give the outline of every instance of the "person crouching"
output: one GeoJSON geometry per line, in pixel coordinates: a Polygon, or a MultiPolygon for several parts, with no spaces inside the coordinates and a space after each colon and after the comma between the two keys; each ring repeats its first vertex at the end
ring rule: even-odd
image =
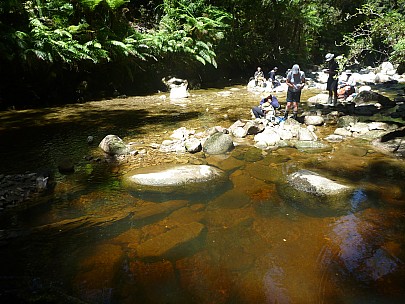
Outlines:
{"type": "Polygon", "coordinates": [[[266,118],[267,115],[272,112],[275,116],[275,109],[279,108],[280,106],[278,100],[276,96],[270,94],[270,95],[266,97],[261,100],[259,106],[256,106],[252,108],[252,112],[255,118],[266,118]]]}

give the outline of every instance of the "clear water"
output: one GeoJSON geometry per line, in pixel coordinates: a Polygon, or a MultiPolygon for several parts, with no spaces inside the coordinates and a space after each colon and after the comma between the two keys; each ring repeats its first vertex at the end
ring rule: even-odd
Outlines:
{"type": "MultiPolygon", "coordinates": [[[[65,157],[75,162],[75,173],[70,175],[55,174],[56,186],[52,192],[21,210],[2,215],[0,226],[3,237],[0,241],[0,298],[3,303],[26,302],[47,303],[402,303],[405,295],[405,194],[405,162],[374,152],[366,142],[354,139],[335,144],[332,152],[310,154],[287,148],[263,152],[245,144],[239,146],[226,157],[197,154],[163,154],[150,147],[150,143],[160,143],[179,127],[193,128],[198,132],[217,125],[228,127],[238,119],[250,119],[249,109],[258,103],[261,96],[246,92],[243,87],[233,87],[231,97],[222,97],[219,90],[198,90],[184,102],[173,103],[156,95],[72,105],[56,108],[7,112],[0,113],[0,173],[9,174],[48,168],[55,172],[58,164],[65,157]],[[169,196],[162,198],[132,196],[121,184],[122,175],[135,168],[166,163],[208,164],[219,167],[229,174],[231,184],[217,193],[197,194],[179,200],[169,196]],[[353,186],[356,190],[342,209],[322,210],[310,208],[304,202],[290,201],[281,195],[286,176],[300,169],[312,170],[334,180],[353,186]],[[140,258],[140,245],[191,223],[201,223],[204,229],[194,238],[157,258],[140,258]],[[147,152],[120,164],[105,160],[96,145],[107,134],[115,134],[147,152]],[[150,217],[141,217],[143,211],[163,205],[177,206],[150,217]],[[94,136],[95,143],[89,146],[86,141],[88,135],[94,136]],[[85,160],[85,156],[101,159],[97,161],[85,160]],[[360,150],[367,153],[352,153],[360,150]]],[[[320,138],[334,131],[332,126],[317,129],[320,138]]],[[[303,99],[318,93],[307,91],[303,99]]],[[[278,94],[280,101],[284,101],[285,94],[278,94]]]]}

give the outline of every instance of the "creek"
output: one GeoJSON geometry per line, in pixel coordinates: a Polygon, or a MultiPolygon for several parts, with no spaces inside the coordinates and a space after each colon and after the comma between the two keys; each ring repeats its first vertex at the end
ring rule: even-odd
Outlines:
{"type": "MultiPolygon", "coordinates": [[[[230,127],[237,119],[250,119],[250,107],[257,105],[262,95],[249,92],[242,85],[222,89],[195,90],[187,100],[170,101],[167,93],[73,104],[59,107],[0,112],[0,174],[14,174],[47,170],[53,172],[53,189],[17,208],[0,213],[0,299],[2,303],[311,303],[402,303],[405,293],[405,165],[403,161],[374,151],[367,141],[355,138],[332,144],[332,152],[306,153],[288,147],[270,151],[255,149],[249,137],[226,156],[210,156],[201,152],[194,154],[160,152],[152,146],[167,139],[174,130],[183,127],[201,132],[216,126],[230,127]],[[221,192],[205,195],[197,194],[178,200],[168,196],[166,200],[132,196],[121,184],[122,176],[135,168],[166,164],[187,164],[210,164],[227,172],[230,182],[221,192]],[[312,170],[336,181],[355,187],[356,191],[346,204],[348,208],[327,214],[307,209],[283,199],[278,190],[288,175],[301,169],[312,170]],[[158,239],[164,234],[192,223],[200,223],[204,227],[197,237],[179,246],[169,254],[156,258],[139,258],[139,246],[149,240],[158,239]],[[97,145],[108,134],[114,134],[133,144],[140,153],[119,162],[105,157],[97,145]],[[75,164],[75,172],[67,175],[57,172],[58,164],[66,158],[75,164]],[[168,203],[172,208],[149,217],[139,217],[144,210],[168,203]],[[87,136],[94,136],[94,144],[86,143],[87,136]]],[[[332,133],[336,126],[317,127],[317,134],[321,139],[332,133]]],[[[302,100],[319,93],[306,89],[302,100]]],[[[284,108],[285,93],[277,93],[278,97],[284,108]]]]}

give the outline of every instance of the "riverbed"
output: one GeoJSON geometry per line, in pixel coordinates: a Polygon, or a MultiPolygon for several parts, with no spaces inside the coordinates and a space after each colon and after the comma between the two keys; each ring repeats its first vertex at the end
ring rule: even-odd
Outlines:
{"type": "MultiPolygon", "coordinates": [[[[332,144],[332,152],[306,153],[289,147],[266,151],[254,148],[252,138],[247,138],[227,155],[215,156],[198,153],[162,153],[155,145],[170,137],[172,132],[182,126],[201,133],[215,126],[230,127],[237,119],[251,119],[250,108],[258,104],[264,94],[248,92],[242,85],[221,89],[195,90],[188,99],[171,101],[167,93],[73,104],[60,107],[0,112],[0,138],[2,142],[0,156],[1,174],[15,174],[45,170],[52,172],[53,189],[19,208],[3,213],[0,226],[0,298],[2,302],[67,303],[402,303],[405,293],[405,207],[405,165],[403,160],[374,151],[367,141],[355,138],[332,144]],[[133,169],[164,164],[208,164],[228,172],[230,183],[217,193],[198,194],[179,199],[168,196],[163,199],[134,195],[121,186],[122,176],[133,169]],[[325,213],[292,203],[280,196],[279,189],[286,181],[286,176],[301,169],[311,170],[335,181],[352,186],[356,190],[344,209],[325,213]],[[141,258],[138,252],[140,244],[198,222],[203,228],[198,236],[167,254],[153,259],[141,258]],[[108,134],[117,135],[137,149],[138,153],[119,162],[104,156],[97,144],[108,134]],[[74,164],[75,172],[67,175],[58,172],[57,166],[66,158],[74,164]],[[143,211],[164,206],[171,207],[151,217],[140,217],[143,211]],[[91,144],[86,141],[89,135],[95,139],[91,144]]],[[[321,140],[337,126],[317,127],[316,133],[321,140]]],[[[302,101],[319,92],[305,90],[302,101]]],[[[284,107],[285,92],[277,95],[284,107]]]]}

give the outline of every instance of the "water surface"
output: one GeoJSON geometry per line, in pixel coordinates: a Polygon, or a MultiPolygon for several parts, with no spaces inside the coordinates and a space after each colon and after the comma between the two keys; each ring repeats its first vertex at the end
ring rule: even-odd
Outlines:
{"type": "MultiPolygon", "coordinates": [[[[215,89],[194,91],[186,101],[171,102],[161,94],[85,103],[45,109],[0,112],[1,174],[11,174],[47,169],[54,172],[56,184],[52,192],[21,210],[1,216],[0,229],[10,237],[0,242],[0,299],[5,303],[19,299],[23,302],[46,303],[402,303],[405,295],[405,233],[404,162],[375,152],[364,140],[352,139],[333,145],[333,151],[315,154],[304,153],[292,148],[262,151],[250,146],[251,137],[226,156],[210,156],[202,154],[164,154],[151,147],[151,143],[162,143],[176,128],[185,127],[201,132],[217,125],[228,127],[238,119],[250,119],[249,109],[258,103],[262,95],[247,92],[242,86],[224,89],[232,93],[228,98],[215,89]],[[231,184],[213,195],[191,195],[180,201],[168,195],[166,200],[133,196],[121,186],[122,175],[135,168],[165,163],[172,164],[209,164],[227,171],[231,184]],[[304,204],[285,200],[279,191],[286,182],[286,176],[301,169],[311,170],[356,189],[343,208],[325,212],[306,208],[304,204]],[[189,223],[200,223],[205,227],[199,236],[161,258],[139,258],[139,245],[189,223]],[[108,134],[116,134],[143,152],[121,164],[106,158],[96,146],[108,134]],[[178,206],[153,217],[141,218],[137,216],[144,210],[162,204],[178,206]],[[75,173],[65,176],[56,171],[58,163],[67,157],[75,163],[75,173]],[[94,144],[88,145],[86,141],[88,135],[95,136],[94,144]]],[[[318,128],[317,133],[321,139],[333,131],[334,126],[318,128]]],[[[303,99],[318,93],[307,91],[303,99]]],[[[284,102],[285,94],[278,94],[280,101],[284,102]]]]}

